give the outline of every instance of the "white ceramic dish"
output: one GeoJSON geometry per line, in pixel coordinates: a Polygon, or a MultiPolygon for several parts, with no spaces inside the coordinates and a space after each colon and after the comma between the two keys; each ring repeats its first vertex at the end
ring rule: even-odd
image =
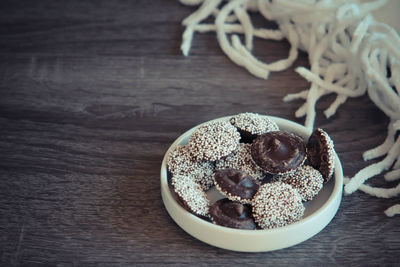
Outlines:
{"type": "MultiPolygon", "coordinates": [[[[197,126],[182,134],[171,146],[163,159],[161,170],[161,191],[164,204],[168,212],[173,219],[181,228],[194,237],[204,242],[214,246],[230,250],[246,252],[255,252],[270,251],[289,247],[305,241],[318,233],[327,226],[335,215],[339,207],[342,198],[343,176],[341,164],[339,159],[336,154],[334,177],[325,185],[316,198],[306,203],[306,209],[304,217],[298,222],[280,228],[261,230],[242,230],[229,228],[216,225],[199,218],[193,215],[183,208],[176,200],[175,195],[168,184],[167,169],[167,155],[175,146],[186,144],[190,135],[197,126]]],[[[307,140],[311,133],[304,126],[285,119],[269,116],[272,119],[279,125],[280,129],[298,134],[307,140]]],[[[210,189],[208,194],[212,202],[222,197],[216,190],[210,189]]],[[[215,120],[227,120],[231,117],[224,117],[215,120]]]]}

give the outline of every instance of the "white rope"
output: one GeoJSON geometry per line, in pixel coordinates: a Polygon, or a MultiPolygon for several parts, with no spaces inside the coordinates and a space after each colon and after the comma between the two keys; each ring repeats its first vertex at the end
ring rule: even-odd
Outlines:
{"type": "Polygon", "coordinates": [[[382,144],[377,147],[374,148],[364,152],[363,154],[363,158],[365,161],[380,157],[388,153],[388,152],[393,145],[394,143],[394,137],[395,133],[394,124],[393,122],[390,122],[388,126],[388,133],[386,138],[382,144]]]}
{"type": "Polygon", "coordinates": [[[334,102],[324,111],[324,116],[325,114],[326,118],[329,118],[334,115],[341,104],[345,103],[348,97],[349,96],[347,96],[343,94],[338,94],[334,102]]]}
{"type": "Polygon", "coordinates": [[[399,179],[400,179],[400,169],[397,169],[386,173],[384,176],[385,180],[388,181],[395,181],[399,179]]]}
{"type": "MultiPolygon", "coordinates": [[[[225,21],[229,23],[232,23],[237,21],[237,16],[234,14],[227,16],[227,17],[225,21]]],[[[220,10],[218,9],[214,9],[212,13],[213,16],[215,17],[219,14],[220,10]]]]}
{"type": "Polygon", "coordinates": [[[360,6],[360,10],[361,9],[363,13],[368,13],[372,11],[380,8],[387,4],[387,0],[376,0],[374,1],[362,3],[360,6]]]}
{"type": "Polygon", "coordinates": [[[360,23],[357,27],[352,37],[353,38],[350,45],[350,52],[355,53],[356,53],[358,49],[360,44],[373,20],[372,15],[367,15],[360,23]]]}
{"type": "Polygon", "coordinates": [[[226,17],[237,7],[246,3],[248,0],[234,0],[225,5],[220,12],[216,18],[215,22],[217,29],[217,38],[220,44],[221,48],[230,59],[237,64],[244,67],[251,73],[257,77],[264,79],[267,79],[269,75],[269,71],[258,67],[253,64],[239,53],[238,51],[231,46],[227,37],[224,27],[226,17]]]}
{"type": "Polygon", "coordinates": [[[193,6],[201,4],[204,0],[180,0],[181,3],[185,5],[190,5],[190,6],[194,5],[193,6]]]}
{"type": "Polygon", "coordinates": [[[400,204],[397,204],[391,207],[386,210],[385,209],[385,214],[389,217],[393,217],[395,215],[400,214],[400,204]]]}
{"type": "MultiPolygon", "coordinates": [[[[291,66],[297,58],[299,49],[306,50],[311,68],[299,67],[295,70],[312,84],[309,88],[298,93],[289,94],[283,98],[284,102],[300,99],[305,102],[295,112],[296,117],[305,117],[305,126],[310,129],[314,128],[317,101],[326,94],[336,94],[336,98],[324,112],[327,118],[334,116],[340,107],[349,97],[358,97],[367,93],[370,98],[391,120],[387,137],[381,145],[364,153],[364,161],[385,155],[384,159],[361,170],[346,184],[344,191],[349,194],[359,189],[365,191],[364,182],[373,176],[388,171],[384,176],[387,181],[399,180],[400,166],[400,142],[397,133],[400,129],[400,38],[397,32],[386,24],[375,21],[370,12],[384,5],[387,0],[372,0],[361,4],[357,1],[332,0],[233,0],[228,1],[214,0],[180,0],[181,4],[201,6],[183,21],[184,29],[181,48],[184,55],[188,56],[194,32],[204,32],[215,31],[222,51],[235,63],[243,67],[258,78],[267,79],[271,72],[284,70],[291,66]],[[287,58],[269,63],[263,62],[251,53],[254,38],[269,40],[279,40],[286,38],[291,46],[287,58]],[[252,23],[252,16],[249,11],[259,12],[265,19],[275,21],[278,25],[278,29],[255,28],[252,23]],[[215,23],[205,23],[204,20],[211,16],[215,17],[215,23]],[[244,45],[238,34],[244,35],[244,45]]],[[[381,196],[380,189],[368,187],[367,191],[376,196],[381,196]]]]}
{"type": "MultiPolygon", "coordinates": [[[[364,192],[371,195],[381,198],[390,198],[398,196],[400,193],[400,182],[396,187],[390,188],[384,188],[374,187],[364,184],[360,185],[359,189],[364,192]]],[[[351,180],[349,178],[345,178],[345,182],[347,186],[351,180]]]]}
{"type": "Polygon", "coordinates": [[[389,150],[386,157],[382,161],[370,165],[361,170],[345,185],[344,190],[346,194],[350,194],[357,190],[365,181],[372,177],[381,173],[386,170],[388,170],[393,163],[396,159],[400,150],[400,136],[389,150]]]}
{"type": "Polygon", "coordinates": [[[288,102],[296,99],[306,99],[308,95],[309,90],[304,90],[300,92],[299,93],[287,94],[283,99],[284,102],[288,102]]]}
{"type": "Polygon", "coordinates": [[[249,15],[248,16],[247,12],[238,6],[237,5],[234,9],[234,11],[240,22],[243,26],[245,31],[244,31],[246,42],[246,48],[251,51],[253,47],[253,41],[254,29],[252,24],[251,23],[249,15]]]}
{"type": "Polygon", "coordinates": [[[400,155],[399,155],[396,160],[396,161],[393,166],[393,169],[400,169],[400,155]]]}
{"type": "Polygon", "coordinates": [[[190,49],[192,41],[194,30],[194,25],[198,24],[201,21],[209,16],[209,13],[213,11],[218,5],[221,1],[222,0],[205,0],[200,8],[188,17],[183,20],[182,24],[186,26],[186,28],[183,34],[183,40],[181,46],[182,53],[186,56],[188,56],[190,49]]]}
{"type": "Polygon", "coordinates": [[[336,85],[332,83],[327,82],[323,80],[317,75],[311,71],[303,67],[299,67],[294,70],[302,76],[307,80],[312,82],[321,87],[327,90],[352,97],[355,97],[363,95],[364,91],[361,87],[359,91],[352,90],[354,91],[347,90],[346,88],[336,85]]]}

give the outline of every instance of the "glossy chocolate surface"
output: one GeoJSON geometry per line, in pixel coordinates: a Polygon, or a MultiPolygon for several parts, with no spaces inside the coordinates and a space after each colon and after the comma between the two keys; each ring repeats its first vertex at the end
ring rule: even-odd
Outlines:
{"type": "Polygon", "coordinates": [[[256,164],[269,173],[277,174],[291,171],[302,165],[306,157],[305,146],[301,137],[295,134],[281,131],[275,131],[266,133],[258,137],[253,143],[251,147],[251,155],[256,164]]]}
{"type": "Polygon", "coordinates": [[[215,183],[217,187],[221,192],[229,197],[230,196],[239,198],[238,202],[240,199],[251,200],[257,191],[259,187],[259,185],[254,178],[248,175],[241,171],[234,169],[229,168],[225,169],[215,172],[214,177],[215,183]]]}
{"type": "Polygon", "coordinates": [[[257,226],[253,219],[251,206],[246,204],[242,204],[237,202],[234,202],[226,198],[218,201],[213,204],[210,208],[210,216],[212,221],[218,225],[232,228],[253,230],[257,228],[257,226]]]}

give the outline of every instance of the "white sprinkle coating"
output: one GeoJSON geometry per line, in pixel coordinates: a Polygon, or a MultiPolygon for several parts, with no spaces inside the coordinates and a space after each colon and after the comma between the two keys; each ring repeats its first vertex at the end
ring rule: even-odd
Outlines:
{"type": "Polygon", "coordinates": [[[194,181],[191,177],[182,175],[174,175],[171,180],[171,183],[175,191],[184,203],[187,208],[188,208],[195,214],[203,216],[207,216],[209,212],[209,206],[210,204],[206,194],[202,189],[200,185],[194,181]]]}
{"type": "Polygon", "coordinates": [[[197,161],[190,153],[188,145],[184,145],[182,146],[178,146],[173,149],[168,156],[168,168],[170,172],[174,175],[182,175],[191,177],[194,181],[200,184],[203,190],[208,190],[213,184],[213,178],[214,166],[211,162],[205,161],[197,161]]]}
{"type": "Polygon", "coordinates": [[[261,186],[253,199],[253,215],[256,222],[261,228],[266,229],[281,227],[297,221],[301,219],[304,213],[305,207],[303,206],[301,196],[294,188],[287,184],[278,181],[271,183],[267,183],[261,186]]]}
{"type": "Polygon", "coordinates": [[[217,161],[215,165],[216,165],[215,169],[218,170],[229,168],[240,170],[248,175],[249,175],[258,180],[262,180],[265,176],[266,172],[254,162],[251,156],[251,144],[247,144],[241,143],[238,149],[226,157],[221,159],[217,161]]]}
{"type": "Polygon", "coordinates": [[[324,180],[322,174],[311,166],[307,165],[303,165],[296,169],[295,172],[284,174],[276,175],[273,180],[282,182],[290,185],[298,191],[302,198],[303,202],[311,200],[317,195],[322,188],[324,180]]]}
{"type": "Polygon", "coordinates": [[[200,160],[204,160],[215,161],[219,159],[228,155],[238,148],[240,139],[240,135],[236,128],[226,121],[212,121],[201,126],[195,129],[189,139],[188,145],[189,145],[190,152],[196,159],[200,160]]]}
{"type": "Polygon", "coordinates": [[[230,120],[231,124],[238,128],[238,129],[243,130],[252,134],[260,135],[261,134],[272,131],[278,131],[279,129],[278,125],[273,121],[266,116],[262,116],[256,113],[241,113],[239,114],[234,116],[230,118],[230,120]]]}

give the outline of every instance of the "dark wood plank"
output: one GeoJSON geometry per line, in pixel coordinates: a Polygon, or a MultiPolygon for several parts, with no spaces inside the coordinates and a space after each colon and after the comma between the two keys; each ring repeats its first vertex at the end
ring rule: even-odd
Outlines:
{"type": "MultiPolygon", "coordinates": [[[[382,213],[386,208],[398,202],[399,198],[382,200],[357,192],[350,196],[344,196],[340,210],[331,223],[320,233],[306,242],[287,249],[265,253],[239,253],[211,247],[189,236],[174,223],[165,210],[160,196],[159,171],[163,154],[178,135],[197,124],[218,117],[247,111],[279,116],[303,123],[303,119],[296,119],[293,114],[302,102],[282,103],[284,95],[308,88],[308,83],[292,70],[297,66],[307,66],[307,55],[301,54],[293,67],[283,72],[273,73],[267,81],[255,78],[228,60],[222,53],[213,34],[196,35],[190,57],[184,58],[179,51],[182,29],[180,22],[195,9],[171,1],[49,1],[1,1],[0,6],[0,260],[2,266],[119,266],[172,264],[177,265],[193,263],[219,265],[233,264],[306,265],[359,265],[398,266],[400,249],[399,217],[388,218],[382,213]]],[[[334,98],[328,95],[319,102],[316,125],[325,128],[335,141],[337,151],[343,162],[345,174],[350,176],[369,163],[362,162],[362,152],[381,143],[385,139],[387,119],[366,96],[348,101],[332,119],[326,120],[321,113],[334,98]]],[[[257,41],[255,51],[264,61],[272,61],[285,56],[289,47],[286,42],[257,41]]],[[[379,175],[370,183],[386,186],[379,175]]]]}

